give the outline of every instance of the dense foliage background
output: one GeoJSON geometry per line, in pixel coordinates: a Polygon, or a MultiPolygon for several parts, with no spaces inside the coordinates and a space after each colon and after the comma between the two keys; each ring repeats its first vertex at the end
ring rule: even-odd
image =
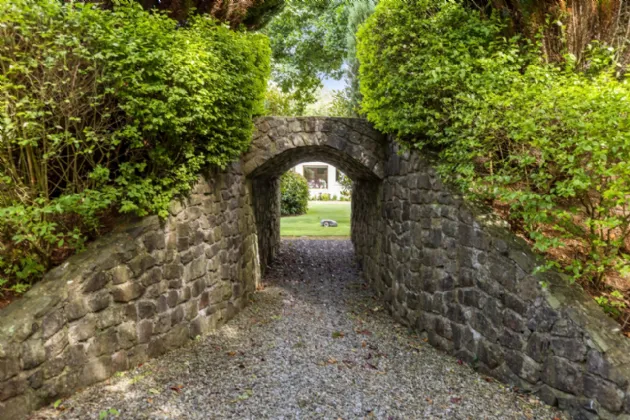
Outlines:
{"type": "Polygon", "coordinates": [[[284,173],[281,177],[281,216],[292,215],[298,215],[305,214],[308,209],[309,189],[307,181],[305,177],[291,170],[284,173]]]}
{"type": "MultiPolygon", "coordinates": [[[[539,250],[556,257],[550,264],[562,267],[575,279],[590,281],[589,285],[601,292],[630,286],[630,98],[627,79],[621,72],[615,49],[596,43],[589,44],[579,60],[567,49],[562,61],[552,62],[545,56],[543,46],[519,35],[505,36],[511,32],[510,22],[499,13],[467,7],[463,2],[426,0],[382,0],[358,34],[361,85],[364,111],[378,129],[394,134],[404,147],[421,150],[437,157],[436,162],[444,178],[459,187],[469,198],[490,204],[508,216],[515,230],[523,232],[539,250]]],[[[623,304],[619,292],[612,292],[608,304],[623,304]]]]}
{"type": "Polygon", "coordinates": [[[135,2],[122,2],[109,11],[91,4],[65,3],[54,0],[0,0],[0,288],[22,291],[45,270],[82,246],[85,240],[99,232],[111,214],[123,213],[167,215],[167,207],[174,195],[186,193],[202,169],[210,165],[224,166],[247,148],[251,139],[253,115],[261,113],[269,69],[269,49],[266,37],[235,31],[209,17],[192,16],[184,27],[164,14],[146,12],[135,2]]]}
{"type": "MultiPolygon", "coordinates": [[[[358,65],[356,58],[355,35],[360,24],[373,12],[375,0],[286,0],[285,5],[281,12],[263,31],[269,36],[272,52],[272,76],[275,83],[274,88],[291,107],[285,110],[293,115],[301,115],[305,113],[306,106],[315,102],[322,83],[322,78],[347,79],[348,87],[337,92],[333,108],[328,114],[336,116],[358,116],[358,104],[360,100],[357,77],[358,65]]],[[[279,99],[279,95],[275,94],[271,99],[279,99]]]]}
{"type": "MultiPolygon", "coordinates": [[[[265,26],[270,20],[275,15],[284,7],[285,0],[165,0],[135,0],[147,10],[166,12],[169,17],[183,23],[195,15],[208,15],[228,24],[233,28],[237,28],[241,25],[251,30],[259,29],[265,26]]],[[[112,8],[117,0],[82,0],[88,2],[96,3],[106,8],[112,8]]]]}

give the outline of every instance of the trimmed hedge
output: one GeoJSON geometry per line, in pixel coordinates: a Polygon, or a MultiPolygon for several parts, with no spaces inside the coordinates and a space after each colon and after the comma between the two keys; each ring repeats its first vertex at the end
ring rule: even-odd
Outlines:
{"type": "Polygon", "coordinates": [[[627,81],[616,73],[614,49],[592,43],[585,53],[586,62],[578,62],[568,53],[563,64],[548,64],[539,47],[520,37],[506,38],[506,23],[495,13],[490,17],[452,0],[382,0],[358,34],[363,110],[379,130],[395,134],[403,146],[437,155],[438,168],[445,179],[457,186],[471,199],[508,207],[514,225],[525,232],[540,251],[567,250],[573,256],[560,261],[562,267],[576,279],[591,280],[600,288],[606,275],[614,271],[630,277],[630,127],[630,92],[627,81]]]}
{"type": "Polygon", "coordinates": [[[53,0],[0,0],[0,177],[0,291],[9,287],[18,292],[44,271],[81,247],[87,238],[100,232],[103,216],[113,213],[157,214],[166,217],[168,204],[175,195],[187,193],[202,169],[210,165],[225,166],[248,148],[253,128],[252,116],[261,113],[269,66],[269,47],[265,36],[233,31],[209,17],[193,16],[183,28],[164,14],[146,12],[135,2],[123,1],[111,10],[103,10],[95,5],[53,0]]]}
{"type": "Polygon", "coordinates": [[[308,209],[309,189],[307,181],[305,177],[293,171],[286,171],[281,177],[281,215],[298,215],[305,214],[308,209]]]}

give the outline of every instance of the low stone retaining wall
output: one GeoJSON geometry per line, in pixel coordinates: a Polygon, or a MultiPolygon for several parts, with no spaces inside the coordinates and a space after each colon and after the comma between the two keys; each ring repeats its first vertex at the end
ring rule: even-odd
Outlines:
{"type": "MultiPolygon", "coordinates": [[[[392,147],[389,154],[386,177],[377,194],[376,207],[371,218],[353,221],[353,239],[367,278],[382,296],[394,317],[402,323],[426,333],[430,344],[478,367],[479,371],[525,390],[537,393],[546,403],[558,405],[578,418],[607,418],[630,419],[630,342],[620,334],[618,325],[604,314],[594,301],[556,273],[532,274],[539,262],[526,243],[471,208],[442,184],[435,172],[425,161],[415,154],[400,154],[392,147]],[[542,281],[550,285],[543,289],[542,281]]],[[[355,206],[374,206],[368,200],[356,201],[355,206]]]]}
{"type": "Polygon", "coordinates": [[[208,175],[198,183],[188,200],[171,205],[171,216],[163,222],[154,216],[127,223],[89,246],[88,250],[71,258],[61,266],[53,270],[23,298],[3,310],[0,315],[0,419],[19,419],[34,409],[145,361],[177,347],[229,320],[246,302],[260,276],[255,226],[250,198],[251,190],[236,164],[225,171],[208,175]]]}

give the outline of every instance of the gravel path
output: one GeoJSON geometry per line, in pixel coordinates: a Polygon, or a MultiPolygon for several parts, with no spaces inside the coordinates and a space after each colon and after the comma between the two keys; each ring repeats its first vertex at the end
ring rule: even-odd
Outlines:
{"type": "Polygon", "coordinates": [[[33,415],[37,419],[56,418],[79,419],[98,418],[100,411],[111,408],[123,419],[227,419],[287,419],[302,418],[351,419],[361,418],[400,419],[439,418],[458,419],[545,419],[564,418],[561,414],[532,397],[516,394],[507,387],[480,375],[451,357],[434,349],[417,336],[398,325],[387,315],[362,280],[353,260],[352,246],[349,241],[327,240],[293,240],[284,242],[278,259],[265,278],[266,289],[255,294],[252,304],[227,325],[201,340],[88,389],[63,402],[64,410],[44,409],[33,415]]]}

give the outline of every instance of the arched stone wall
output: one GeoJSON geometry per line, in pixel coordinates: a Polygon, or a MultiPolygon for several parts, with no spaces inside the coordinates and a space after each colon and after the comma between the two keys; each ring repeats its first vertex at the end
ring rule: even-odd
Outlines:
{"type": "Polygon", "coordinates": [[[539,395],[546,403],[558,405],[580,419],[604,418],[630,419],[630,341],[621,335],[619,325],[605,315],[592,298],[557,273],[533,274],[541,261],[523,240],[512,234],[488,213],[472,207],[445,186],[427,160],[414,153],[402,153],[390,142],[383,186],[363,191],[370,194],[369,199],[356,200],[352,207],[368,206],[360,212],[367,218],[354,226],[353,240],[366,277],[385,302],[386,307],[398,321],[426,335],[430,344],[476,366],[483,373],[539,395]]]}
{"type": "MultiPolygon", "coordinates": [[[[385,174],[386,137],[374,130],[367,121],[359,119],[320,117],[301,117],[297,118],[275,117],[266,117],[256,121],[256,133],[250,150],[243,158],[243,168],[246,175],[252,180],[254,209],[257,225],[261,265],[263,270],[274,257],[280,242],[280,201],[279,176],[299,163],[307,161],[323,161],[336,166],[354,181],[353,201],[371,198],[376,201],[376,195],[369,196],[363,189],[369,189],[380,183],[385,174]]],[[[366,219],[362,212],[371,206],[353,207],[352,225],[366,219]]],[[[375,201],[372,207],[376,207],[375,201]]]]}
{"type": "Polygon", "coordinates": [[[279,239],[279,175],[302,160],[319,159],[335,164],[353,178],[352,239],[366,277],[398,321],[427,335],[428,343],[476,366],[482,372],[541,396],[547,403],[559,405],[579,418],[630,419],[630,342],[619,334],[619,326],[604,314],[591,298],[555,273],[532,274],[540,262],[527,245],[485,214],[471,207],[442,183],[428,161],[414,153],[402,153],[362,120],[330,118],[264,118],[257,122],[258,129],[250,152],[225,170],[205,174],[186,200],[172,202],[171,215],[164,222],[154,217],[126,222],[50,273],[24,297],[0,311],[0,419],[21,419],[30,411],[184,343],[228,320],[247,303],[265,265],[271,260],[279,239]]]}

